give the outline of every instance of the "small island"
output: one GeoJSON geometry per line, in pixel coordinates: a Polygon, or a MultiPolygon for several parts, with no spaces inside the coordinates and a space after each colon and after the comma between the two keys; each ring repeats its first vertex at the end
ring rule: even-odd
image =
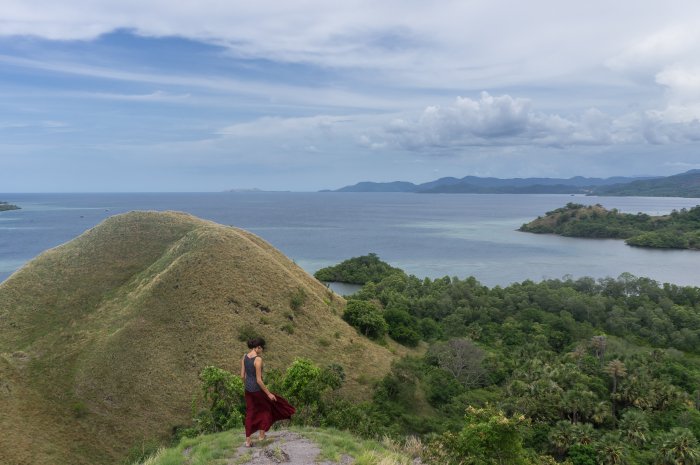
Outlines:
{"type": "Polygon", "coordinates": [[[365,256],[355,257],[344,261],[337,265],[320,269],[314,275],[315,278],[324,282],[335,282],[364,285],[368,282],[373,281],[377,282],[389,275],[393,273],[403,274],[403,271],[384,262],[374,253],[370,253],[365,256]]]}
{"type": "Polygon", "coordinates": [[[598,204],[589,206],[569,202],[566,206],[546,213],[546,215],[521,226],[520,231],[547,234],[555,234],[569,237],[625,239],[626,244],[633,246],[656,248],[700,250],[700,205],[689,209],[673,210],[669,215],[653,216],[642,213],[633,214],[621,213],[616,209],[608,210],[598,204]]]}
{"type": "Polygon", "coordinates": [[[21,208],[15,205],[11,204],[10,204],[7,202],[0,201],[0,211],[17,210],[21,208]]]}

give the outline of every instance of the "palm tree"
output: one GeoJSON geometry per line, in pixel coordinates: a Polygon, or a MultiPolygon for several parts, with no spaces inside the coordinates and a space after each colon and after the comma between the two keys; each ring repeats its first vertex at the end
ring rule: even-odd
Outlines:
{"type": "Polygon", "coordinates": [[[597,435],[595,430],[593,426],[589,423],[581,423],[573,425],[572,432],[576,443],[583,445],[587,445],[592,444],[595,440],[597,435]]]}
{"type": "Polygon", "coordinates": [[[594,349],[595,355],[599,358],[601,367],[603,366],[604,358],[607,345],[607,341],[605,335],[601,335],[597,336],[592,336],[590,343],[593,349],[594,349]]]}
{"type": "Polygon", "coordinates": [[[613,434],[608,434],[603,437],[597,448],[598,456],[598,465],[628,465],[627,450],[623,443],[621,442],[619,437],[613,434]]]}
{"type": "Polygon", "coordinates": [[[573,351],[568,354],[571,358],[575,360],[577,368],[580,370],[581,368],[581,363],[583,359],[586,355],[586,347],[582,344],[578,344],[573,351]]]}
{"type": "Polygon", "coordinates": [[[613,381],[612,395],[614,396],[617,391],[617,387],[618,379],[625,377],[627,373],[626,368],[623,362],[618,359],[616,359],[609,362],[605,368],[605,372],[609,374],[613,381]]]}
{"type": "Polygon", "coordinates": [[[618,359],[616,359],[609,362],[605,368],[605,372],[609,374],[613,381],[613,385],[611,394],[612,408],[612,414],[613,422],[617,421],[616,420],[616,398],[618,379],[625,377],[627,373],[624,363],[618,359]]]}
{"type": "Polygon", "coordinates": [[[596,424],[600,425],[606,422],[610,415],[611,409],[609,403],[606,401],[598,401],[593,407],[590,418],[596,424]]]}
{"type": "Polygon", "coordinates": [[[697,439],[691,431],[685,428],[672,428],[670,432],[663,437],[659,446],[655,463],[657,465],[697,465],[700,461],[700,450],[697,439]]]}
{"type": "Polygon", "coordinates": [[[594,393],[587,389],[585,385],[578,383],[572,387],[573,388],[566,391],[562,399],[562,407],[574,424],[578,423],[583,418],[589,418],[593,412],[596,404],[597,398],[594,393]]]}
{"type": "Polygon", "coordinates": [[[560,460],[564,458],[570,447],[576,443],[574,436],[573,426],[569,421],[563,420],[556,423],[556,424],[549,434],[549,441],[556,457],[560,460]]]}
{"type": "Polygon", "coordinates": [[[623,414],[619,424],[619,428],[622,433],[624,438],[636,446],[640,446],[647,442],[649,438],[649,427],[646,415],[643,411],[635,409],[629,409],[623,414]]]}

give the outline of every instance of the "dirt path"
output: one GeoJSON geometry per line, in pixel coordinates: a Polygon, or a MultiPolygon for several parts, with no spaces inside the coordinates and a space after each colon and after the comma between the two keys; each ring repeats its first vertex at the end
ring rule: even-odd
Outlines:
{"type": "MultiPolygon", "coordinates": [[[[265,441],[254,443],[254,447],[248,448],[243,445],[237,449],[235,456],[229,460],[229,465],[274,465],[278,464],[295,465],[338,465],[338,462],[325,461],[316,462],[321,449],[313,442],[294,432],[282,430],[269,432],[265,441]]],[[[350,465],[354,462],[350,456],[344,456],[339,463],[343,465],[350,465]]]]}

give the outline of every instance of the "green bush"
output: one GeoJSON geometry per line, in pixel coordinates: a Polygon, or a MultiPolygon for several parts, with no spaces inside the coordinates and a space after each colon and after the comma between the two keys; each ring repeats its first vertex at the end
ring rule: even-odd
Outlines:
{"type": "Polygon", "coordinates": [[[191,436],[196,434],[218,432],[241,426],[244,418],[244,388],[242,379],[225,370],[212,366],[207,366],[202,371],[199,377],[202,382],[202,395],[207,408],[194,417],[195,426],[191,429],[182,430],[181,435],[191,436]]]}
{"type": "Polygon", "coordinates": [[[256,328],[251,325],[244,325],[239,328],[238,335],[238,340],[242,342],[247,342],[247,341],[260,336],[259,332],[256,328]]]}
{"type": "Polygon", "coordinates": [[[469,407],[465,416],[465,423],[461,431],[456,433],[448,432],[438,437],[429,446],[429,456],[437,463],[452,463],[468,465],[527,465],[526,452],[522,445],[523,439],[523,429],[528,423],[525,417],[521,415],[510,417],[506,416],[503,412],[492,407],[479,408],[469,407]]]}
{"type": "Polygon", "coordinates": [[[328,386],[321,381],[322,370],[308,359],[298,357],[286,371],[282,384],[284,392],[294,403],[301,404],[314,404],[319,402],[322,393],[328,386]]]}
{"type": "Polygon", "coordinates": [[[364,335],[371,338],[379,338],[387,333],[388,326],[382,315],[381,311],[373,304],[369,302],[357,300],[349,300],[342,318],[351,325],[359,330],[364,335]]]}
{"type": "Polygon", "coordinates": [[[389,336],[396,341],[407,346],[414,347],[418,344],[421,338],[418,332],[418,321],[405,310],[389,309],[384,312],[384,318],[387,323],[389,336]]]}
{"type": "Polygon", "coordinates": [[[299,287],[290,299],[290,307],[293,311],[297,311],[301,309],[301,308],[305,303],[307,299],[307,295],[303,288],[299,287]]]}

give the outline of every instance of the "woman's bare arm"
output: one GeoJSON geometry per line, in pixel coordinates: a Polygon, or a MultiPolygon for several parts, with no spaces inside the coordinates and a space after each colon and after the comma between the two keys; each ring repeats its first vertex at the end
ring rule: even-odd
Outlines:
{"type": "Polygon", "coordinates": [[[246,357],[245,354],[243,359],[242,357],[241,362],[241,375],[240,373],[241,378],[245,384],[245,370],[244,359],[246,357]]]}
{"type": "Polygon", "coordinates": [[[262,365],[263,363],[262,358],[259,357],[255,359],[254,363],[256,370],[256,380],[259,386],[272,401],[276,401],[276,397],[269,390],[264,383],[262,379],[262,365]]]}

